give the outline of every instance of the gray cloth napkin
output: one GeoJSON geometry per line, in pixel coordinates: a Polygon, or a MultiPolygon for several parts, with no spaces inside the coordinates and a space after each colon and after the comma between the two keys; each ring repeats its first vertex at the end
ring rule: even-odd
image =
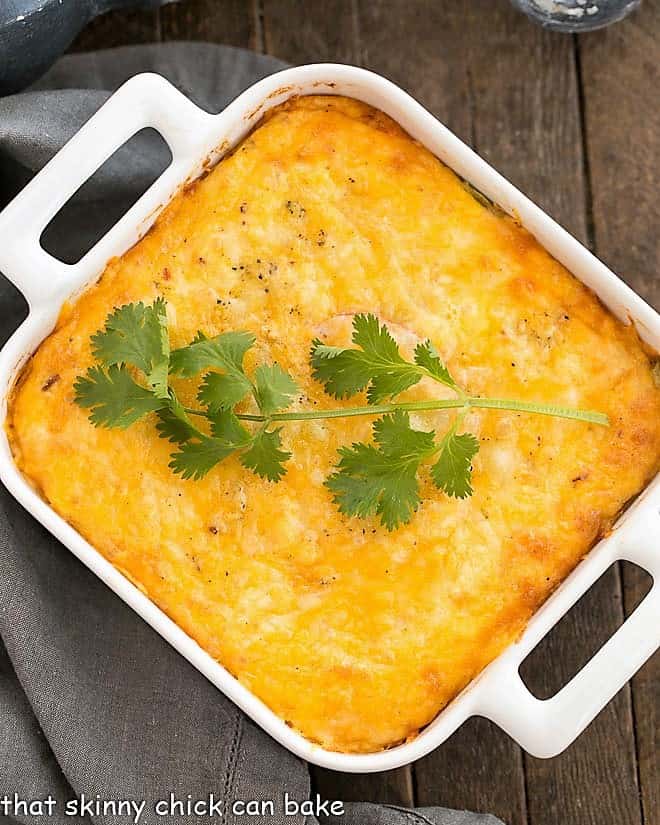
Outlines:
{"type": "MultiPolygon", "coordinates": [[[[56,797],[58,805],[51,817],[0,812],[0,822],[115,825],[132,822],[132,816],[93,812],[78,816],[65,816],[66,800],[146,802],[139,823],[164,825],[246,821],[229,810],[233,800],[274,800],[275,814],[249,818],[251,822],[317,824],[315,816],[284,816],[281,802],[286,791],[292,800],[308,800],[310,791],[308,768],[259,729],[40,526],[4,490],[0,491],[0,802],[4,794],[27,801],[56,797]],[[222,818],[196,815],[156,816],[153,806],[173,793],[179,801],[221,799],[225,806],[222,818]]],[[[240,50],[206,44],[171,43],[65,57],[36,85],[23,94],[0,99],[0,199],[6,200],[36,172],[125,79],[140,71],[159,71],[201,106],[215,113],[254,81],[284,66],[278,60],[240,50]]],[[[152,134],[124,152],[83,188],[49,232],[49,248],[63,258],[75,259],[113,215],[118,216],[164,160],[152,134]]],[[[343,815],[318,819],[338,825],[397,825],[414,821],[431,825],[495,825],[495,817],[438,809],[411,811],[388,806],[350,804],[343,815]]],[[[25,314],[25,304],[18,292],[4,278],[0,284],[0,333],[3,343],[25,314]]]]}

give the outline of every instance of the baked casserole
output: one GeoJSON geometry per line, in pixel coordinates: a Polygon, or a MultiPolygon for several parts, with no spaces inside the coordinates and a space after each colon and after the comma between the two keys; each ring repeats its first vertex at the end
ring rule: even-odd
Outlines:
{"type": "MultiPolygon", "coordinates": [[[[202,179],[180,191],[139,244],[108,265],[99,282],[63,310],[55,330],[31,358],[11,395],[7,427],[18,467],[50,505],[220,663],[297,731],[330,751],[373,752],[411,738],[522,632],[529,618],[655,474],[660,463],[660,392],[654,380],[653,362],[632,328],[619,322],[521,226],[472,193],[460,179],[384,114],[348,98],[313,96],[293,99],[271,111],[243,142],[202,179]],[[464,421],[481,442],[474,464],[474,495],[457,501],[428,484],[416,519],[390,533],[375,519],[360,521],[340,515],[325,484],[341,445],[369,437],[371,421],[362,418],[290,422],[286,438],[297,446],[285,477],[277,484],[256,477],[231,457],[200,481],[185,480],[168,470],[169,444],[158,438],[150,416],[126,430],[96,429],[74,401],[74,382],[93,362],[90,340],[115,306],[166,298],[172,346],[184,346],[202,329],[210,337],[235,328],[253,331],[259,341],[247,360],[276,362],[298,377],[305,406],[337,406],[311,376],[308,355],[312,338],[343,346],[350,335],[350,317],[373,312],[393,330],[403,351],[430,337],[462,386],[475,396],[497,395],[602,410],[611,419],[609,428],[512,412],[471,410],[464,421]]],[[[196,386],[181,380],[176,388],[185,404],[195,404],[196,386]]],[[[450,421],[453,412],[420,415],[419,426],[450,421]]],[[[404,394],[410,400],[424,399],[429,391],[422,383],[404,394]]]]}

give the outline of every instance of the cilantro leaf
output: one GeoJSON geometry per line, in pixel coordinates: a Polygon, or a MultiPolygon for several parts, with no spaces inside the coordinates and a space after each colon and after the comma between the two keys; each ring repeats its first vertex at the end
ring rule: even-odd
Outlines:
{"type": "Polygon", "coordinates": [[[243,360],[245,353],[255,344],[255,336],[249,332],[240,331],[223,333],[213,338],[208,338],[200,331],[190,345],[172,351],[170,359],[170,370],[171,374],[189,378],[210,367],[221,369],[227,373],[238,373],[244,376],[249,388],[249,383],[243,372],[243,360]]]}
{"type": "Polygon", "coordinates": [[[286,474],[285,462],[291,457],[291,453],[281,449],[280,429],[270,431],[262,430],[255,436],[251,445],[241,456],[241,463],[256,474],[273,482],[277,482],[286,474]]]}
{"type": "Polygon", "coordinates": [[[352,341],[366,353],[381,358],[386,361],[394,362],[400,357],[398,345],[385,325],[380,323],[376,315],[371,314],[356,314],[353,318],[353,328],[352,341]]]}
{"type": "Polygon", "coordinates": [[[408,413],[400,410],[377,420],[373,426],[375,444],[355,443],[350,447],[343,447],[339,449],[340,460],[335,473],[326,480],[326,486],[333,494],[334,500],[343,514],[365,517],[379,514],[382,524],[390,531],[410,521],[420,502],[417,475],[421,461],[434,451],[434,433],[411,429],[408,413]]]}
{"type": "Polygon", "coordinates": [[[319,339],[315,339],[312,344],[311,353],[312,372],[314,379],[323,384],[327,393],[339,399],[347,398],[363,390],[370,382],[373,370],[372,365],[365,359],[360,351],[324,345],[319,339]]]}
{"type": "Polygon", "coordinates": [[[479,441],[473,434],[469,433],[456,434],[454,425],[444,437],[440,444],[440,455],[438,461],[431,467],[431,475],[436,486],[444,491],[447,495],[458,498],[465,498],[471,496],[473,491],[471,484],[472,474],[472,460],[479,450],[479,441]]]}
{"type": "Polygon", "coordinates": [[[277,364],[261,365],[255,369],[254,375],[256,391],[255,398],[263,416],[268,416],[280,410],[287,408],[298,391],[297,385],[291,376],[281,367],[277,364]]]}
{"type": "Polygon", "coordinates": [[[135,382],[125,366],[112,365],[106,370],[99,366],[90,367],[85,376],[79,376],[74,385],[75,402],[78,406],[92,410],[89,417],[94,426],[126,428],[146,414],[163,407],[164,401],[135,382]]]}
{"type": "Polygon", "coordinates": [[[212,436],[208,436],[198,431],[194,434],[194,439],[181,444],[178,451],[172,454],[169,466],[174,472],[181,474],[184,479],[191,479],[198,480],[202,478],[222,460],[244,447],[250,442],[250,435],[233,413],[229,411],[221,411],[212,418],[212,436]]]}
{"type": "Polygon", "coordinates": [[[414,358],[416,364],[428,371],[433,378],[453,389],[457,389],[457,385],[446,366],[440,358],[438,353],[430,339],[428,339],[423,342],[418,344],[415,349],[414,358]]]}
{"type": "Polygon", "coordinates": [[[243,399],[251,387],[249,380],[240,372],[223,373],[209,372],[204,377],[199,387],[197,399],[208,408],[209,412],[214,413],[220,410],[232,408],[243,399]]]}
{"type": "Polygon", "coordinates": [[[312,343],[311,360],[314,378],[324,384],[326,392],[337,398],[346,398],[368,387],[367,396],[369,404],[376,404],[388,398],[392,398],[417,383],[425,373],[418,365],[407,362],[401,356],[396,342],[385,325],[373,314],[358,314],[353,317],[353,341],[360,349],[331,347],[324,345],[317,339],[312,343]]]}
{"type": "Polygon", "coordinates": [[[196,427],[192,424],[188,416],[176,395],[170,391],[170,401],[169,405],[157,411],[158,421],[156,428],[160,436],[175,444],[183,444],[195,437],[199,432],[196,427]]]}
{"type": "Polygon", "coordinates": [[[243,361],[245,354],[254,344],[256,338],[249,332],[227,332],[210,339],[199,331],[191,344],[173,351],[170,358],[170,373],[188,378],[210,367],[223,371],[221,372],[209,372],[204,377],[198,391],[198,400],[208,406],[210,412],[214,413],[222,409],[229,409],[239,403],[252,388],[251,382],[244,372],[243,361]]]}
{"type": "Polygon", "coordinates": [[[212,435],[216,438],[224,440],[229,443],[233,444],[237,448],[244,446],[249,443],[251,437],[248,431],[233,412],[229,410],[221,410],[210,416],[211,427],[212,435]]]}
{"type": "Polygon", "coordinates": [[[144,373],[148,386],[161,398],[167,397],[167,384],[170,352],[165,301],[158,297],[150,307],[141,302],[128,304],[118,308],[107,317],[104,330],[97,332],[91,339],[93,356],[106,367],[128,365],[134,366],[144,373]]]}
{"type": "Polygon", "coordinates": [[[333,500],[338,505],[340,512],[365,518],[376,513],[380,498],[389,481],[387,476],[390,466],[377,448],[373,445],[358,442],[349,447],[339,448],[340,461],[335,472],[326,480],[325,485],[333,494],[333,500]]]}
{"type": "Polygon", "coordinates": [[[180,474],[185,479],[200,480],[208,474],[216,465],[235,451],[236,447],[222,440],[203,435],[199,440],[182,444],[177,452],[173,453],[168,466],[176,473],[180,474]]]}
{"type": "Polygon", "coordinates": [[[376,420],[373,425],[374,439],[385,455],[401,459],[411,458],[420,460],[434,448],[434,431],[422,431],[413,429],[410,425],[409,413],[402,410],[397,410],[376,420]]]}

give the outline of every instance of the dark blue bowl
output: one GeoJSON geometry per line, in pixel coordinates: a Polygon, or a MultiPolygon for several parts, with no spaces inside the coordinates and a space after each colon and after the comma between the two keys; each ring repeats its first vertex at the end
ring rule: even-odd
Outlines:
{"type": "Polygon", "coordinates": [[[65,0],[0,0],[0,96],[20,91],[43,74],[56,59],[62,54],[85,25],[97,15],[114,9],[131,7],[154,8],[171,0],[65,0]]]}

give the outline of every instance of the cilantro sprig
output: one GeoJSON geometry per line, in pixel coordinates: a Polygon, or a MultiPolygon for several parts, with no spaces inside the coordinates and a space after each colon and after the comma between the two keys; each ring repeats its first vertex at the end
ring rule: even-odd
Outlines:
{"type": "Polygon", "coordinates": [[[199,480],[230,455],[237,454],[242,464],[264,479],[278,481],[286,472],[284,465],[291,455],[281,448],[280,430],[270,426],[267,416],[289,406],[298,389],[293,379],[278,364],[260,365],[255,371],[253,382],[245,372],[244,358],[257,339],[249,332],[229,332],[210,338],[200,331],[188,346],[170,351],[165,302],[158,298],[150,307],[140,303],[124,305],[108,316],[104,329],[92,336],[92,352],[99,363],[78,378],[74,386],[76,404],[90,410],[89,419],[95,426],[125,428],[152,412],[157,414],[157,435],[177,445],[168,467],[185,478],[199,480]],[[204,407],[198,411],[185,408],[168,382],[171,375],[192,378],[202,373],[197,399],[204,407]],[[233,409],[249,395],[253,395],[263,426],[252,433],[241,423],[233,409]],[[194,425],[191,415],[208,419],[208,432],[194,425]]]}
{"type": "Polygon", "coordinates": [[[244,468],[271,482],[281,481],[291,454],[282,444],[282,425],[287,422],[369,415],[375,417],[372,442],[357,442],[339,449],[339,462],[324,484],[343,514],[365,518],[377,516],[389,531],[409,522],[421,504],[420,475],[428,464],[428,480],[447,496],[460,499],[473,495],[473,462],[480,445],[475,434],[459,431],[466,413],[474,407],[554,416],[599,425],[608,425],[607,416],[598,412],[516,400],[470,396],[459,386],[429,339],[416,345],[412,362],[405,359],[388,327],[371,314],[355,314],[351,348],[330,347],[318,339],[311,342],[310,363],[312,374],[330,396],[344,400],[366,391],[366,405],[318,410],[290,409],[300,392],[295,379],[278,364],[260,364],[249,374],[245,369],[245,357],[257,340],[248,331],[229,331],[209,339],[201,330],[187,346],[170,350],[165,301],[158,299],[148,306],[140,302],[119,307],[106,318],[105,327],[92,337],[92,353],[97,362],[74,382],[75,403],[88,411],[93,426],[125,429],[148,415],[155,414],[157,434],[174,445],[169,467],[186,479],[200,480],[230,456],[236,456],[244,468]],[[432,410],[456,410],[457,414],[444,434],[413,428],[409,413],[432,410]],[[397,401],[398,397],[425,377],[453,390],[454,397],[422,401],[397,401]],[[200,408],[185,408],[170,382],[170,377],[195,378],[201,374],[197,396],[200,408]],[[200,418],[206,422],[202,429],[193,422],[200,418]]]}

